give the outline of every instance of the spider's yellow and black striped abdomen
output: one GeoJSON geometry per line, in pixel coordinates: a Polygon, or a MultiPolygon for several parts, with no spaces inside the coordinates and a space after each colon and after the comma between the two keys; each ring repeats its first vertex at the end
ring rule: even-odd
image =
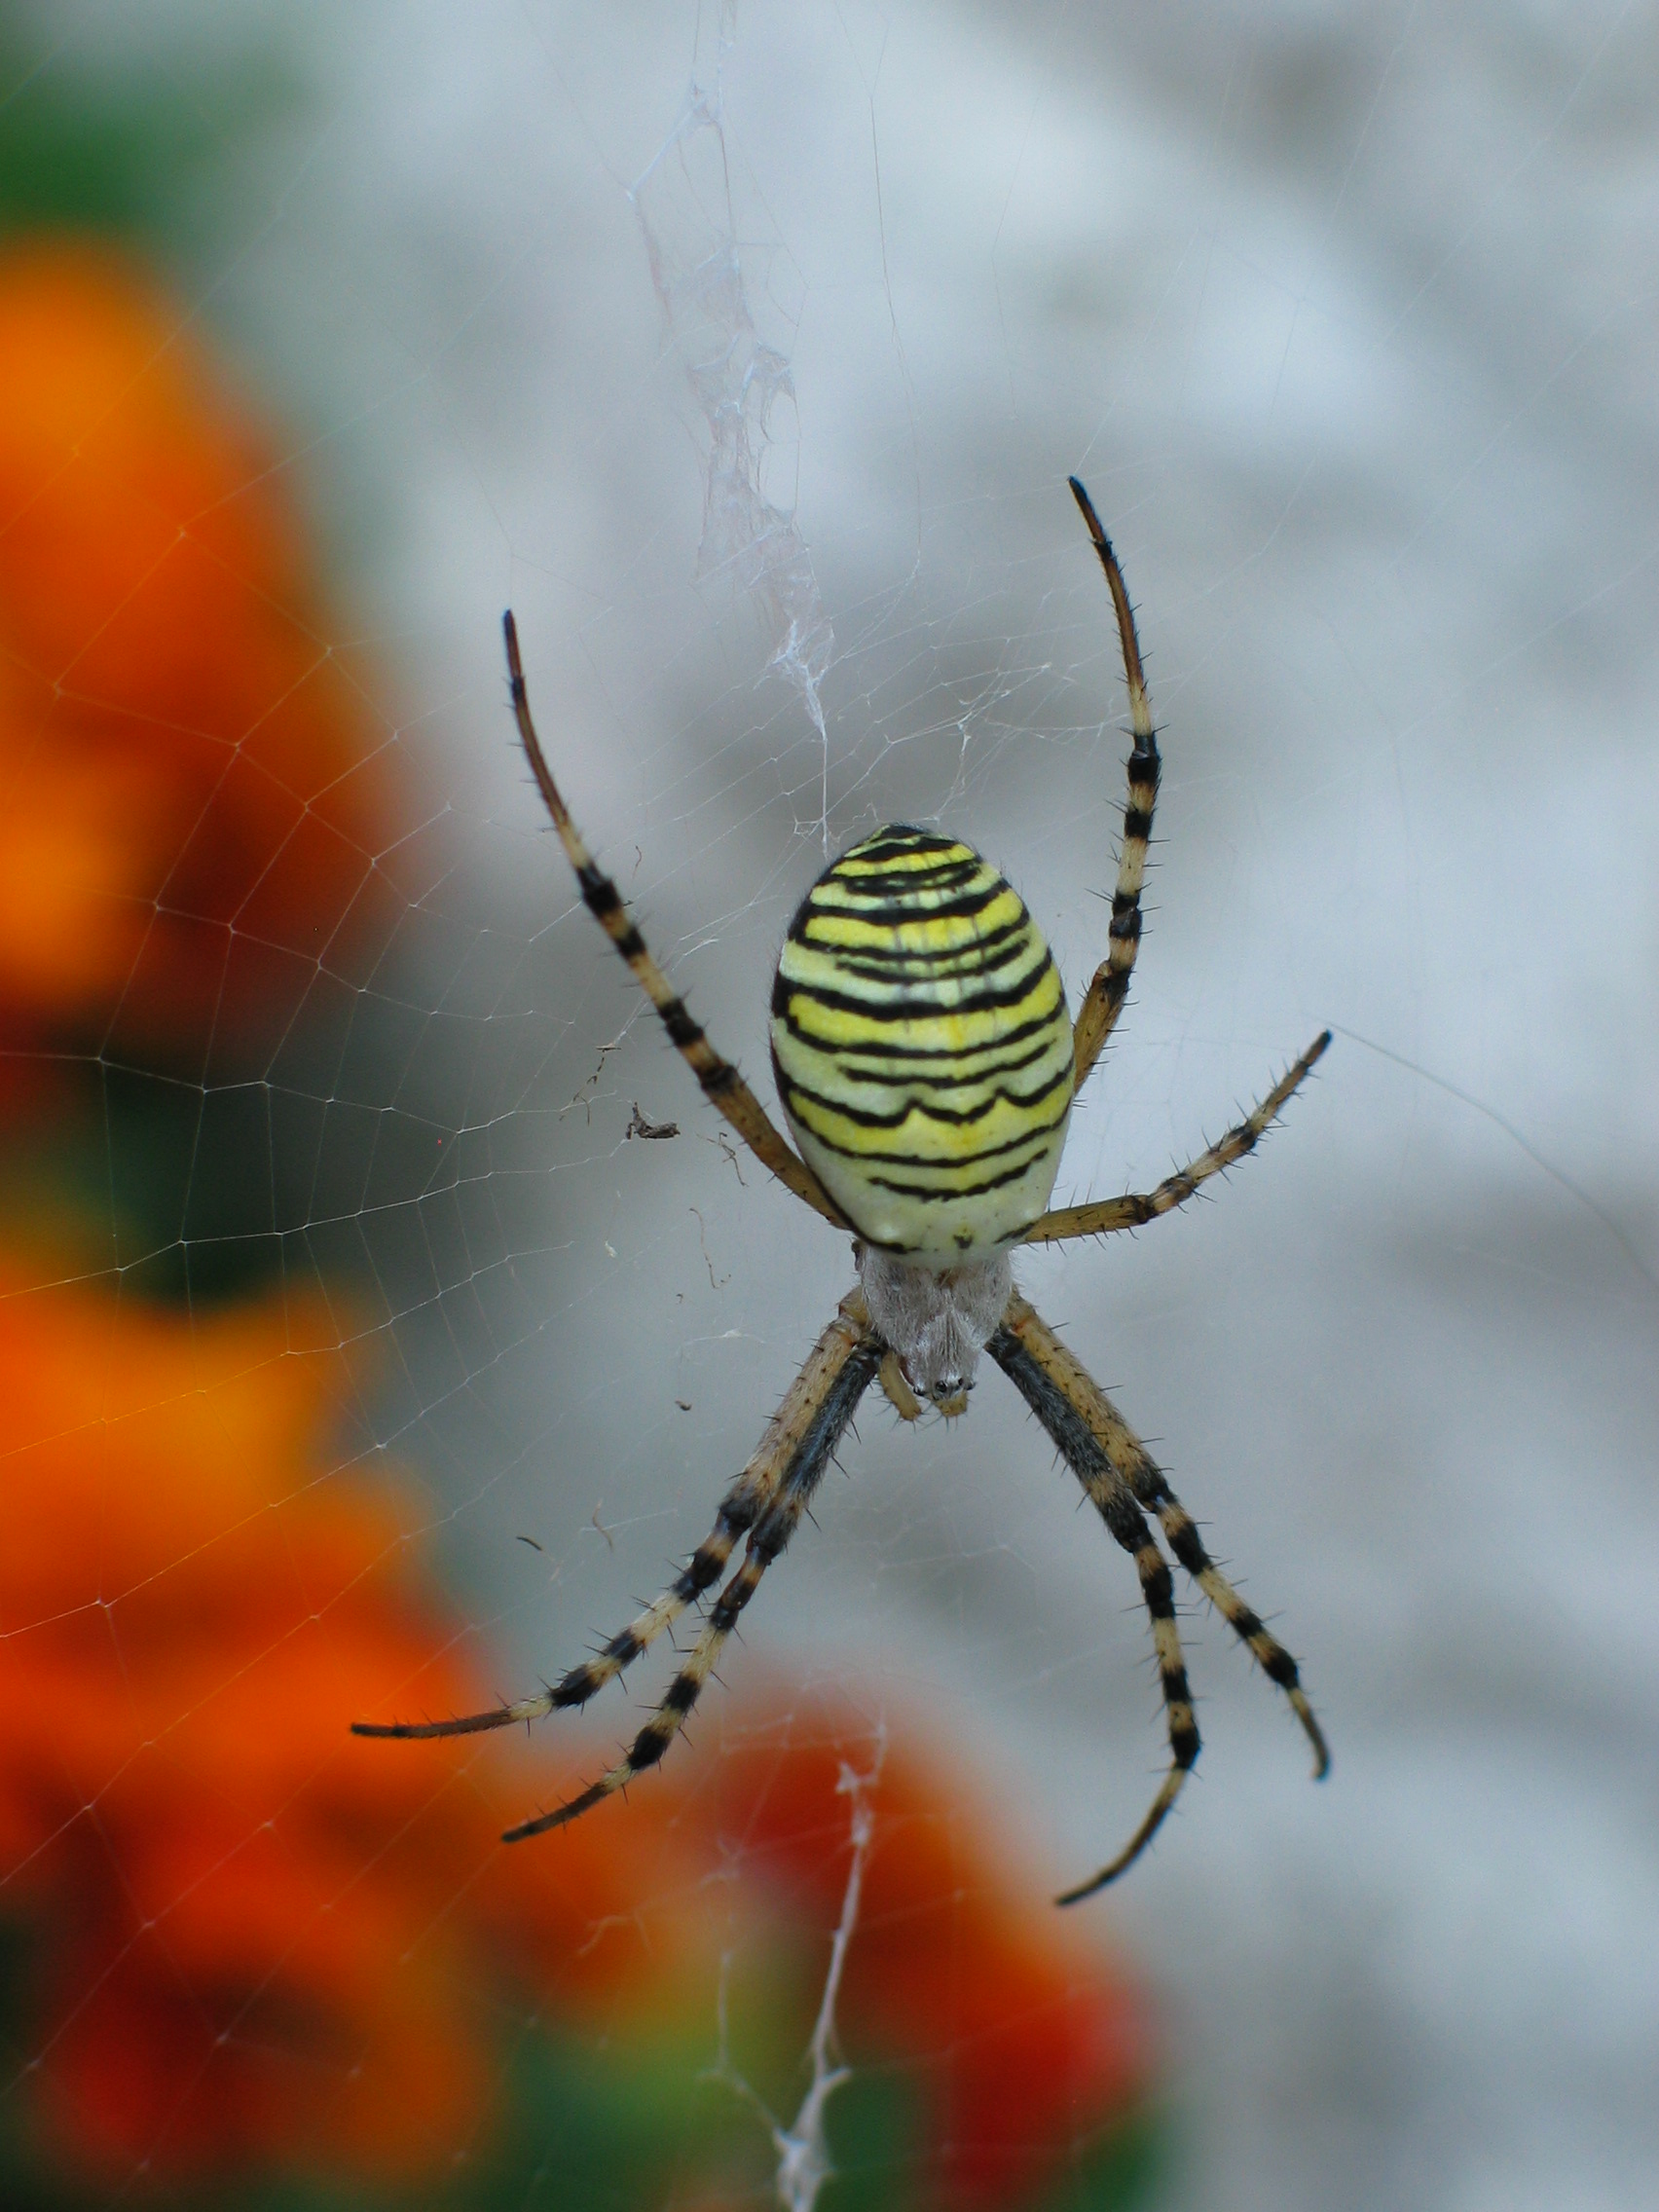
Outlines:
{"type": "Polygon", "coordinates": [[[802,1154],[850,1223],[871,1244],[940,1264],[1014,1241],[1045,1209],[1056,1175],[1074,1086],[1073,1039],[1062,985],[1048,946],[1018,896],[980,856],[963,842],[906,826],[888,826],[849,849],[815,882],[792,923],[774,981],[771,1035],[780,1098],[802,1154]]]}

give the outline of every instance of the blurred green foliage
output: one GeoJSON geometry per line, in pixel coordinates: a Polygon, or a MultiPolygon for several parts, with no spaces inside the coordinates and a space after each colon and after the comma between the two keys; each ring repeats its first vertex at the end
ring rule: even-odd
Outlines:
{"type": "Polygon", "coordinates": [[[0,229],[67,227],[125,233],[169,248],[224,216],[214,203],[263,133],[298,109],[303,96],[300,73],[274,46],[240,52],[230,58],[205,57],[187,77],[136,49],[113,60],[96,58],[65,33],[72,18],[12,2],[0,12],[0,229]]]}

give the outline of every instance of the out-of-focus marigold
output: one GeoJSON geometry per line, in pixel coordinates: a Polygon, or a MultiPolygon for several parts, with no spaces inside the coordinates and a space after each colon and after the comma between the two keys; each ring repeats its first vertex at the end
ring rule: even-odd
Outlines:
{"type": "Polygon", "coordinates": [[[0,248],[0,1044],[79,1037],[150,1057],[158,1048],[200,1066],[212,1039],[275,1038],[324,958],[348,964],[386,916],[372,910],[372,862],[394,838],[388,732],[371,710],[318,598],[311,556],[276,449],[197,341],[190,315],[114,250],[85,242],[27,240],[0,248]]]}
{"type": "MultiPolygon", "coordinates": [[[[858,1935],[849,1950],[839,2007],[840,2043],[849,2064],[900,2070],[917,2096],[923,2120],[904,2201],[973,2212],[1036,2204],[1074,2146],[1145,2096],[1152,2075],[1145,2004],[1053,1909],[1031,1867],[1000,1848],[1008,1842],[963,1777],[929,1768],[903,1740],[881,1761],[869,1801],[876,1816],[862,1895],[858,1935]]],[[[807,1699],[777,1724],[749,1732],[719,1761],[705,1816],[712,1832],[741,1839],[751,1913],[795,1933],[834,1928],[852,1852],[843,1776],[873,1764],[867,1720],[861,1730],[841,1701],[807,1699]]]]}
{"type": "MultiPolygon", "coordinates": [[[[21,2026],[38,2118],[69,2162],[106,2178],[285,2166],[395,2183],[441,2175],[492,2111],[512,2020],[615,2051],[679,2038],[687,2079],[712,2052],[721,1976],[790,1987],[788,2039],[803,2051],[850,1862],[842,1767],[867,1759],[869,1728],[840,1703],[802,1697],[785,1716],[747,1721],[692,1788],[656,1779],[609,1815],[535,1847],[501,1848],[496,1834],[528,1787],[556,1791],[499,1744],[376,1747],[348,1737],[345,1719],[387,1704],[464,1710],[489,1692],[468,1638],[417,1588],[407,1536],[424,1515],[377,1458],[340,1460],[340,1440],[363,1433],[350,1368],[313,1309],[268,1306],[204,1321],[77,1286],[22,1289],[14,1272],[0,1331],[0,1916],[27,1926],[29,2011],[21,2026]]],[[[875,1830],[838,2019],[848,2059],[897,2075],[919,2113],[913,2201],[969,2212],[1033,2200],[1071,2146],[1122,2113],[1147,2082],[1149,2045],[1140,2003],[1060,1925],[1034,1883],[1011,1880],[958,1783],[928,1775],[899,1740],[872,1792],[875,1830]]],[[[734,2139],[756,2134],[735,2099],[728,2117],[734,2139]]],[[[560,1746],[569,1772],[594,1748],[560,1746]]],[[[735,2172],[767,2153],[751,2139],[735,2172]]]]}
{"type": "MultiPolygon", "coordinates": [[[[398,1509],[385,1491],[323,1474],[317,1441],[350,1397],[339,1356],[298,1348],[317,1316],[261,1309],[202,1323],[76,1288],[11,1292],[0,1331],[0,1476],[7,1530],[0,1570],[0,1911],[26,1915],[45,2116],[76,2159],[114,2172],[267,2157],[395,2174],[444,2158],[480,2108],[485,2055],[468,2030],[469,1932],[441,1919],[489,1833],[463,1792],[426,1811],[443,1775],[428,1761],[370,1776],[345,1744],[342,1715],[427,1657],[435,1637],[405,1590],[374,1571],[398,1545],[398,1509]]],[[[461,1690],[467,1670],[450,1659],[434,1675],[461,1690]]]]}

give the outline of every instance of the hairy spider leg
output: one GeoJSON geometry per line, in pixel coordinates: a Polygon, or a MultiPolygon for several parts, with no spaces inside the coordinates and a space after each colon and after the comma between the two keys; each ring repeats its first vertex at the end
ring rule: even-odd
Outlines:
{"type": "Polygon", "coordinates": [[[555,1711],[583,1707],[606,1683],[620,1674],[721,1577],[739,1537],[751,1530],[777,1495],[789,1470],[812,1430],[849,1357],[867,1337],[867,1315],[862,1292],[856,1289],[845,1298],[768,1424],[759,1447],[722,1498],[712,1530],[672,1584],[592,1657],[534,1696],[484,1712],[435,1722],[351,1723],[351,1732],[364,1737],[406,1740],[458,1736],[533,1720],[555,1711]]]}
{"type": "Polygon", "coordinates": [[[1331,1031],[1325,1030],[1252,1111],[1219,1140],[1150,1193],[1132,1194],[1044,1213],[1023,1235],[1021,1242],[1051,1242],[1140,1227],[1187,1202],[1205,1182],[1250,1154],[1331,1043],[1331,1031]]]}
{"type": "Polygon", "coordinates": [[[502,618],[514,714],[530,766],[576,877],[583,901],[606,932],[655,1009],[669,1036],[695,1074],[704,1092],[756,1157],[795,1196],[838,1228],[848,1226],[809,1166],[795,1155],[735,1067],[716,1051],[648,949],[612,880],[599,868],[575,826],[547,764],[532,719],[514,617],[509,609],[502,618]]]}
{"type": "Polygon", "coordinates": [[[1121,1852],[1092,1878],[1062,1894],[1055,1901],[1062,1905],[1078,1902],[1118,1878],[1138,1859],[1167,1816],[1199,1753],[1200,1745],[1175,1615],[1172,1576],[1143,1513],[1106,1457],[1101,1445],[1066,1392],[1021,1340],[1016,1322],[1032,1310],[1017,1296],[985,1349],[1012,1381],[1079,1479],[1113,1537],[1133,1559],[1151,1623],[1165,1711],[1172,1763],[1145,1817],[1121,1852]]]}
{"type": "Polygon", "coordinates": [[[518,1842],[570,1823],[662,1760],[679,1731],[686,1724],[724,1644],[768,1568],[786,1548],[866,1388],[875,1377],[885,1346],[871,1334],[849,1346],[790,1462],[778,1491],[750,1532],[744,1562],[719,1594],[694,1645],[654,1711],[617,1765],[566,1804],[505,1831],[502,1841],[518,1842]]]}
{"type": "Polygon", "coordinates": [[[1133,744],[1127,764],[1127,790],[1117,883],[1113,900],[1108,954],[1094,975],[1074,1025],[1075,1094],[1082,1090],[1123,1011],[1140,940],[1142,891],[1159,786],[1161,766],[1132,608],[1118,559],[1082,482],[1075,476],[1068,479],[1104,571],[1119,625],[1133,744]]]}
{"type": "Polygon", "coordinates": [[[1004,1324],[1088,1426],[1112,1467],[1141,1504],[1156,1511],[1166,1539],[1179,1564],[1254,1655],[1271,1680],[1284,1692],[1314,1751],[1313,1779],[1323,1780],[1331,1764],[1326,1739],[1301,1684],[1297,1662],[1270,1632],[1209,1557],[1192,1520],[1145,1446],[1083,1366],[1028,1304],[1017,1297],[1010,1304],[1004,1324]]]}

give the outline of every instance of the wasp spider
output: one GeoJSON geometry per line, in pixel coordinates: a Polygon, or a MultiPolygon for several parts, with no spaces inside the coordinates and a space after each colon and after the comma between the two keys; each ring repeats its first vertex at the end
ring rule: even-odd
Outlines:
{"type": "Polygon", "coordinates": [[[1161,766],[1133,618],[1120,565],[1081,482],[1070,485],[1102,565],[1120,631],[1131,719],[1127,799],[1108,950],[1072,1023],[1052,957],[1018,894],[967,843],[921,829],[890,825],[860,840],[820,875],[793,919],[773,981],[770,1043],[779,1094],[799,1152],[791,1149],[736,1068],[719,1055],[649,952],[615,887],[593,861],[553,780],[532,721],[513,615],[503,618],[513,707],[529,762],[588,905],[645,992],[707,1096],[768,1169],[829,1224],[853,1233],[858,1278],[719,1508],[713,1529],[670,1587],[589,1660],[541,1692],[489,1712],[437,1722],[355,1725],[361,1735],[406,1738],[459,1736],[582,1706],[725,1578],[662,1700],[616,1765],[571,1800],[507,1831],[513,1842],[569,1823],[659,1762],[693,1710],[726,1639],[799,1523],[866,1388],[877,1382],[903,1419],[963,1413],[980,1352],[986,1352],[1025,1400],[1137,1570],[1160,1668],[1172,1763],[1145,1817],[1120,1854],[1059,1902],[1088,1897],[1133,1863],[1168,1813],[1200,1750],[1176,1620],[1171,1572],[1147,1517],[1154,1515],[1170,1553],[1286,1695],[1314,1750],[1316,1779],[1328,1770],[1328,1750],[1290,1656],[1215,1565],[1161,1469],[1113,1404],[1013,1284],[1011,1248],[1132,1229],[1173,1209],[1252,1149],[1327,1048],[1324,1032],[1240,1124],[1154,1190],[1049,1211],[1070,1109],[1123,1011],[1141,933],[1140,899],[1161,766]]]}

